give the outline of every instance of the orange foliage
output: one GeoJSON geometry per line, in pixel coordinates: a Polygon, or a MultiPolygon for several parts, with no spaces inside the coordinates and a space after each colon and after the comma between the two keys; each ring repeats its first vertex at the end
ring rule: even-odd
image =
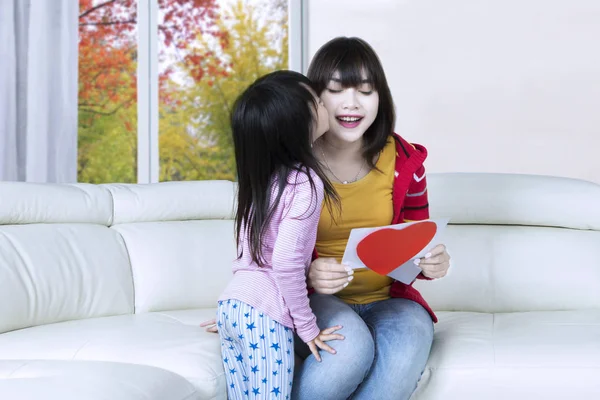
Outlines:
{"type": "MultiPolygon", "coordinates": [[[[136,101],[137,15],[137,0],[80,0],[79,29],[79,104],[80,110],[100,115],[112,114],[122,107],[127,107],[136,101]]],[[[215,0],[159,0],[159,7],[162,12],[163,17],[159,24],[159,59],[175,54],[179,50],[183,50],[198,34],[209,34],[221,41],[226,40],[226,35],[216,29],[217,6],[215,0]]],[[[200,66],[205,56],[194,54],[184,56],[186,63],[194,63],[200,66]]],[[[159,84],[163,87],[173,72],[172,68],[167,68],[159,75],[159,84]]],[[[167,90],[160,90],[162,100],[166,100],[168,95],[167,90]]],[[[196,74],[195,79],[201,79],[201,75],[196,74]]]]}

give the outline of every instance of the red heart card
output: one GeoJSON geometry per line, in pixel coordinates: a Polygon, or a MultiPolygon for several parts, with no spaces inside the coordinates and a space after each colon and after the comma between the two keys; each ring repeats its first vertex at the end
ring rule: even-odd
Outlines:
{"type": "Polygon", "coordinates": [[[436,223],[429,221],[425,221],[412,224],[401,230],[388,228],[375,231],[363,238],[358,244],[356,249],[357,255],[362,262],[370,269],[382,275],[387,275],[394,270],[413,258],[429,244],[436,234],[437,228],[436,223]]]}

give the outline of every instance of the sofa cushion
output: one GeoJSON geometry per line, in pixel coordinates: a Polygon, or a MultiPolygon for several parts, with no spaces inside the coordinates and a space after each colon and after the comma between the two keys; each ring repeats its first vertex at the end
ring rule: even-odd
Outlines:
{"type": "Polygon", "coordinates": [[[103,225],[76,223],[53,223],[55,224],[0,225],[0,333],[32,326],[78,319],[133,313],[133,282],[125,243],[118,233],[103,225]]]}
{"type": "Polygon", "coordinates": [[[600,185],[582,180],[560,177],[519,174],[495,173],[435,173],[427,175],[430,210],[433,217],[444,217],[451,216],[453,224],[518,225],[572,228],[570,229],[600,230],[600,185]]]}
{"type": "Polygon", "coordinates": [[[114,206],[113,224],[117,225],[126,223],[143,222],[197,220],[218,219],[229,219],[233,218],[234,208],[235,185],[232,181],[218,180],[209,180],[205,181],[191,181],[163,182],[155,184],[107,184],[99,185],[100,188],[108,190],[112,194],[114,206]]]}
{"type": "Polygon", "coordinates": [[[493,314],[457,312],[440,312],[431,353],[426,369],[414,399],[449,398],[480,399],[521,399],[536,398],[553,399],[576,398],[595,398],[600,392],[600,384],[597,379],[600,374],[600,310],[493,314]]]}
{"type": "Polygon", "coordinates": [[[225,395],[225,378],[222,365],[218,335],[205,332],[197,323],[215,316],[216,309],[177,311],[171,315],[156,313],[118,316],[65,322],[29,328],[0,335],[0,353],[3,359],[30,359],[89,360],[119,362],[152,366],[169,370],[184,377],[195,386],[202,399],[223,399],[225,395]],[[182,323],[177,317],[186,319],[182,323]]]}
{"type": "Polygon", "coordinates": [[[147,366],[109,362],[87,361],[27,360],[2,360],[0,364],[0,398],[9,400],[82,400],[165,400],[203,400],[207,397],[202,397],[192,384],[179,375],[163,369],[147,366]]]}
{"type": "Polygon", "coordinates": [[[472,225],[449,225],[444,234],[444,241],[452,258],[448,277],[433,281],[416,281],[414,285],[436,311],[470,311],[492,313],[586,309],[600,309],[600,260],[597,253],[600,248],[600,231],[528,226],[472,225]]]}
{"type": "Polygon", "coordinates": [[[112,223],[113,215],[113,200],[109,191],[99,185],[81,183],[77,184],[62,184],[19,182],[0,182],[0,225],[44,223],[83,223],[98,224],[108,226],[112,223]]]}
{"type": "Polygon", "coordinates": [[[235,244],[233,234],[233,222],[229,220],[205,220],[195,221],[129,223],[115,226],[111,228],[119,233],[127,246],[135,288],[135,313],[143,312],[214,307],[220,294],[232,276],[232,263],[235,258],[235,244]]]}

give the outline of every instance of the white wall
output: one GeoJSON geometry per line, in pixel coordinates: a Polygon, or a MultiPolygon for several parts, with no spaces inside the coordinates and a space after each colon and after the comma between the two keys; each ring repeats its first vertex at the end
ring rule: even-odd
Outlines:
{"type": "Polygon", "coordinates": [[[380,55],[392,90],[398,115],[396,129],[409,140],[426,145],[431,153],[426,165],[431,172],[513,172],[575,177],[600,183],[600,0],[326,0],[307,0],[308,4],[308,58],[311,59],[318,47],[335,36],[359,36],[368,41],[380,55]]]}

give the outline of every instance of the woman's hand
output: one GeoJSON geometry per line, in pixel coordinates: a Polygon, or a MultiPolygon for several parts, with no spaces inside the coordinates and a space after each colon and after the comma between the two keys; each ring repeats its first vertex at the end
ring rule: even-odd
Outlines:
{"type": "Polygon", "coordinates": [[[418,266],[422,269],[422,273],[425,277],[434,279],[441,278],[447,275],[450,264],[450,256],[447,251],[445,245],[441,244],[431,250],[424,258],[418,259],[419,261],[418,266]]]}
{"type": "Polygon", "coordinates": [[[325,343],[326,341],[335,340],[344,340],[344,335],[333,333],[342,328],[341,324],[336,326],[332,327],[322,330],[316,338],[306,343],[317,361],[321,363],[321,358],[319,353],[319,349],[324,350],[332,354],[336,354],[335,350],[325,343]]]}
{"type": "Polygon", "coordinates": [[[206,327],[206,331],[212,333],[218,333],[218,329],[216,323],[216,319],[213,319],[205,321],[201,323],[200,322],[200,327],[206,327]]]}
{"type": "Polygon", "coordinates": [[[317,293],[324,294],[334,294],[346,287],[353,278],[354,271],[349,267],[339,263],[334,258],[317,258],[312,263],[309,269],[307,281],[308,286],[313,288],[317,293]]]}

